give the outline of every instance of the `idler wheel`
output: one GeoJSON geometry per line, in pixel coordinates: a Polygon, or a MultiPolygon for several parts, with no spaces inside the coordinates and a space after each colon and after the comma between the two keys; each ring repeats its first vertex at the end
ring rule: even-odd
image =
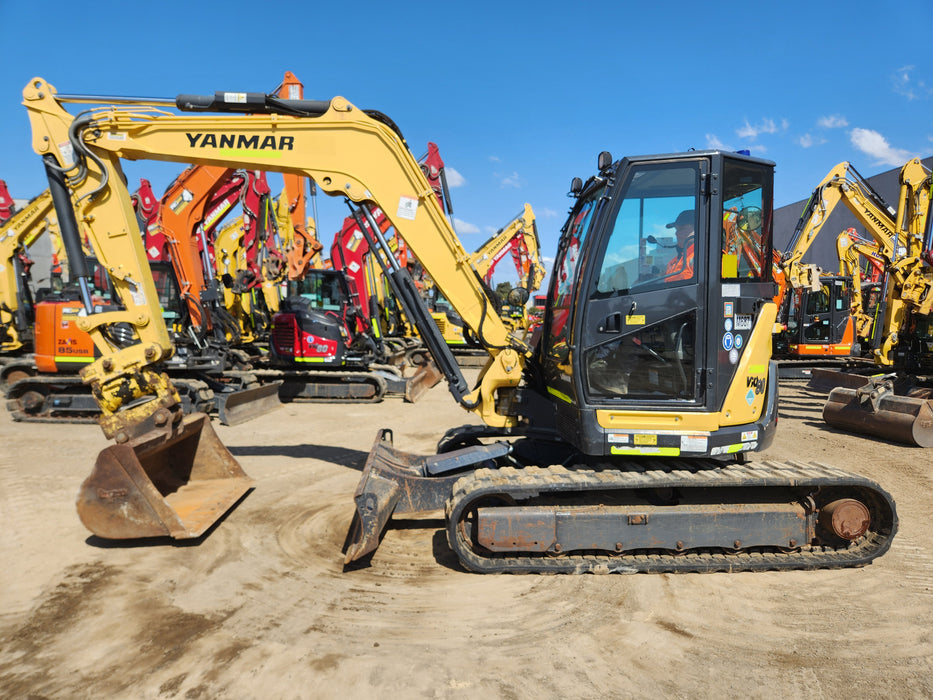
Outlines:
{"type": "Polygon", "coordinates": [[[864,504],[857,500],[849,498],[833,501],[820,510],[819,523],[823,529],[841,539],[853,541],[865,534],[869,527],[871,520],[869,510],[864,504]]]}

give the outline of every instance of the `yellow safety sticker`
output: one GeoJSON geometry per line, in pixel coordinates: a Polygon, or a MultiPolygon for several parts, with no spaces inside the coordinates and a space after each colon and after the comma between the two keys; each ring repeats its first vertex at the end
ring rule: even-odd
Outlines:
{"type": "Polygon", "coordinates": [[[646,319],[645,315],[627,315],[625,318],[625,325],[643,325],[646,323],[646,319]]]}
{"type": "Polygon", "coordinates": [[[679,448],[673,447],[658,447],[624,448],[612,446],[610,450],[613,455],[647,455],[668,456],[673,457],[680,456],[681,452],[679,448]]]}
{"type": "Polygon", "coordinates": [[[547,387],[548,392],[551,394],[567,403],[572,403],[572,399],[567,395],[552,387],[547,387]]]}

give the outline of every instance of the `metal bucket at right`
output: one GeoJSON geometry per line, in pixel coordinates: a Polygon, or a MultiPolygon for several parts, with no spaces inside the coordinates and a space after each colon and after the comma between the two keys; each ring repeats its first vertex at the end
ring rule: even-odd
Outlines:
{"type": "Polygon", "coordinates": [[[834,427],[847,431],[874,436],[895,442],[923,447],[933,447],[933,402],[925,399],[904,396],[890,395],[881,398],[875,410],[869,402],[861,403],[854,389],[837,387],[831,391],[823,410],[823,421],[834,427]]]}

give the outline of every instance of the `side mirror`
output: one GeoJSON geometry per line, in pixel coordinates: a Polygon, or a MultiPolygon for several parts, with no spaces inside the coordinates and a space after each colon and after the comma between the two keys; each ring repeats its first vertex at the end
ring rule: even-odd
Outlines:
{"type": "Polygon", "coordinates": [[[598,156],[598,169],[601,173],[612,165],[612,156],[610,152],[606,151],[601,151],[598,156]]]}
{"type": "Polygon", "coordinates": [[[571,182],[570,189],[570,193],[575,197],[579,195],[582,190],[583,184],[582,179],[578,177],[574,177],[571,182]]]}

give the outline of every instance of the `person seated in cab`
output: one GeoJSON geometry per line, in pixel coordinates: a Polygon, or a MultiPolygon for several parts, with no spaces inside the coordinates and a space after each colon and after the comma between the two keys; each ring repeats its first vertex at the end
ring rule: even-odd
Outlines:
{"type": "Polygon", "coordinates": [[[675,255],[668,263],[665,274],[665,280],[687,280],[692,278],[694,274],[695,212],[691,210],[685,210],[680,213],[673,222],[667,224],[666,229],[674,228],[677,242],[675,255]]]}

